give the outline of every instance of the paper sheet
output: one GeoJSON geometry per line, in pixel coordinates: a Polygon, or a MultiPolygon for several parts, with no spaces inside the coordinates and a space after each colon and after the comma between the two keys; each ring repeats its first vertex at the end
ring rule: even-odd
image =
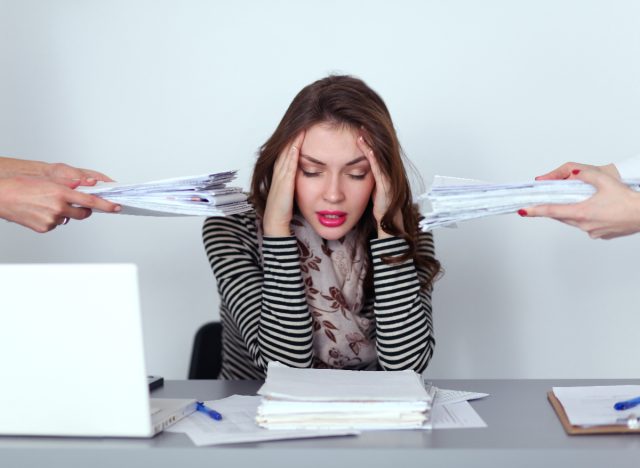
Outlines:
{"type": "Polygon", "coordinates": [[[490,394],[484,393],[472,392],[468,391],[456,390],[449,390],[445,389],[437,388],[433,406],[447,404],[455,403],[464,401],[468,401],[486,397],[490,394]]]}
{"type": "Polygon", "coordinates": [[[300,430],[290,431],[281,430],[275,431],[262,428],[255,423],[255,416],[262,397],[256,396],[250,396],[234,395],[224,399],[204,402],[207,406],[214,409],[223,415],[223,419],[219,421],[214,420],[202,412],[196,412],[165,430],[169,432],[183,432],[198,446],[207,445],[230,444],[248,442],[259,442],[275,440],[341,436],[357,434],[359,432],[352,430],[318,431],[304,431],[300,430]]]}
{"type": "Polygon", "coordinates": [[[465,428],[480,428],[487,427],[487,425],[473,408],[466,400],[460,402],[434,406],[431,412],[433,428],[435,430],[442,429],[465,428]]]}

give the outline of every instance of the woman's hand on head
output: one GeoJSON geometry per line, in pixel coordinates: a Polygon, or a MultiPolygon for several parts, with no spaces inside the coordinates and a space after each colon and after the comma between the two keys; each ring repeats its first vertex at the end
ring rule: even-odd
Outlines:
{"type": "Polygon", "coordinates": [[[291,144],[286,147],[275,162],[271,184],[266,204],[263,223],[264,231],[264,236],[275,237],[286,237],[291,235],[290,225],[293,214],[296,175],[298,167],[298,161],[301,147],[304,140],[305,131],[301,131],[296,137],[291,144]]]}
{"type": "MultiPolygon", "coordinates": [[[[382,220],[390,205],[392,194],[389,178],[383,173],[380,167],[372,149],[367,145],[362,135],[357,138],[358,146],[369,162],[375,183],[372,195],[373,205],[373,214],[378,226],[378,238],[384,238],[392,236],[385,232],[381,226],[382,220]]],[[[403,223],[402,212],[398,211],[394,217],[393,222],[398,229],[403,230],[403,223]]]]}

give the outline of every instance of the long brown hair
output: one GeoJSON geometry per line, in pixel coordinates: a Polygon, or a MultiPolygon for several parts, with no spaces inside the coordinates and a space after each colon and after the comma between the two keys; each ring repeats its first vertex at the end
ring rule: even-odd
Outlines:
{"type": "MultiPolygon", "coordinates": [[[[413,257],[417,267],[423,267],[428,273],[428,280],[422,287],[428,287],[440,270],[440,264],[436,259],[417,256],[417,249],[419,212],[412,202],[411,190],[403,161],[403,152],[395,131],[389,111],[379,95],[358,78],[344,75],[332,75],[309,84],[296,95],[273,134],[260,148],[252,177],[250,199],[259,217],[263,216],[272,179],[275,162],[282,152],[300,132],[320,123],[342,126],[356,130],[362,129],[365,141],[373,151],[383,173],[388,177],[392,191],[389,207],[381,221],[381,228],[389,234],[406,239],[409,246],[408,254],[396,259],[384,259],[385,262],[401,262],[413,257]],[[394,225],[393,218],[399,209],[402,213],[404,224],[403,230],[394,225]]],[[[355,228],[359,241],[364,243],[378,234],[371,201],[355,228]]],[[[372,273],[369,267],[365,285],[366,290],[370,290],[372,283],[372,273]]]]}

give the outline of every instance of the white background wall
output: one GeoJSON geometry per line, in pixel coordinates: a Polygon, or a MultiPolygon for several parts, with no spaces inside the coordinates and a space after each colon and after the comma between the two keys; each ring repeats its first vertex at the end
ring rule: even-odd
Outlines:
{"type": "MultiPolygon", "coordinates": [[[[640,152],[640,3],[632,0],[430,1],[172,1],[0,0],[0,154],[96,168],[121,181],[136,181],[240,168],[240,185],[247,186],[256,150],[274,129],[291,99],[304,85],[331,72],[351,73],[364,79],[386,99],[406,152],[428,184],[435,173],[501,182],[529,180],[569,159],[601,164],[640,152]]],[[[513,215],[472,222],[436,233],[438,254],[447,272],[435,289],[436,354],[426,374],[433,378],[639,377],[639,236],[609,242],[589,240],[585,234],[548,220],[522,219],[513,215]]],[[[0,221],[0,262],[133,262],[139,264],[148,371],[170,378],[185,378],[193,334],[200,324],[218,317],[218,296],[200,241],[201,219],[153,219],[96,214],[86,222],[74,222],[43,236],[0,221]]],[[[73,285],[69,285],[68,307],[90,308],[93,304],[75,303],[73,285]]]]}

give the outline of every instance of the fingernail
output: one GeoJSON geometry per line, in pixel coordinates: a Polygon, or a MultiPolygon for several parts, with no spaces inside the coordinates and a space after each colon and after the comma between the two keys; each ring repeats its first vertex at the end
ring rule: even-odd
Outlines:
{"type": "Polygon", "coordinates": [[[580,170],[578,169],[574,169],[573,171],[572,169],[572,174],[574,175],[578,175],[580,172],[580,170]]]}
{"type": "Polygon", "coordinates": [[[524,209],[519,209],[517,212],[520,216],[524,217],[528,215],[527,211],[524,209]]]}
{"type": "Polygon", "coordinates": [[[122,209],[120,205],[119,205],[114,208],[114,212],[118,212],[122,210],[120,209],[122,209]]]}

